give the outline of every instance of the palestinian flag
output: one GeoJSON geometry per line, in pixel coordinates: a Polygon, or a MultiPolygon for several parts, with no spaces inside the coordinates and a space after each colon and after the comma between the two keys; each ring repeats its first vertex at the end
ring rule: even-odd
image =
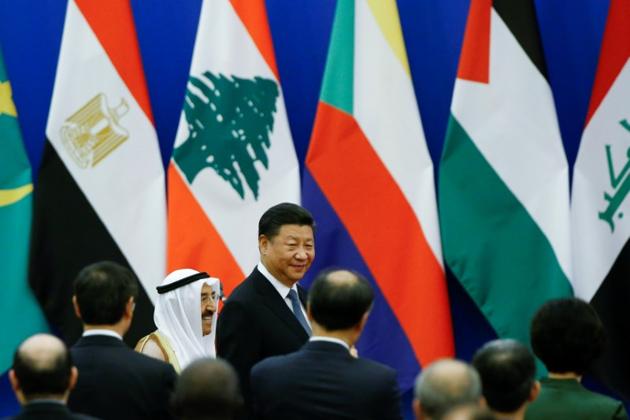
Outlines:
{"type": "Polygon", "coordinates": [[[35,208],[30,267],[30,282],[52,326],[58,328],[68,343],[73,343],[82,331],[71,306],[72,284],[78,272],[86,265],[103,260],[112,260],[132,268],[141,283],[141,292],[137,302],[132,330],[126,337],[130,344],[154,327],[152,301],[156,295],[155,286],[163,280],[165,269],[165,212],[164,173],[152,117],[129,0],[111,0],[105,8],[103,3],[86,0],[69,0],[52,100],[46,130],[47,139],[35,194],[35,208]]]}
{"type": "Polygon", "coordinates": [[[221,0],[203,2],[188,83],[168,176],[168,270],[190,267],[206,271],[221,279],[227,294],[252,270],[259,259],[257,244],[258,219],[268,208],[281,202],[299,202],[299,167],[289,129],[274,53],[264,0],[221,0]]]}
{"type": "Polygon", "coordinates": [[[368,277],[375,289],[376,301],[367,325],[358,346],[360,354],[380,361],[397,369],[402,391],[410,389],[420,368],[441,357],[452,356],[454,351],[448,298],[441,256],[434,187],[433,167],[426,145],[414,92],[395,0],[364,1],[338,0],[317,115],[306,161],[307,168],[303,192],[305,205],[313,211],[319,227],[316,233],[317,251],[316,267],[310,268],[313,275],[320,268],[333,265],[355,269],[368,277]]]}
{"type": "Polygon", "coordinates": [[[515,338],[529,345],[529,323],[536,310],[548,299],[571,295],[572,291],[570,282],[569,195],[568,169],[546,72],[533,0],[472,0],[460,60],[439,174],[439,197],[440,219],[445,261],[501,338],[515,338]]]}
{"type": "Polygon", "coordinates": [[[630,108],[628,100],[630,93],[630,0],[611,0],[598,68],[585,127],[574,171],[572,206],[573,261],[574,267],[573,285],[576,295],[592,303],[605,325],[608,341],[606,353],[596,367],[595,373],[603,383],[620,393],[625,400],[630,400],[630,335],[630,321],[627,311],[630,285],[630,108]]]}
{"type": "Polygon", "coordinates": [[[47,330],[47,325],[42,313],[28,286],[27,270],[28,266],[28,248],[31,224],[32,194],[31,167],[24,149],[17,119],[17,112],[12,97],[12,90],[7,76],[1,50],[0,53],[0,253],[2,260],[0,267],[0,279],[2,279],[2,293],[0,293],[0,329],[2,333],[2,340],[0,346],[0,376],[11,366],[14,351],[19,343],[32,334],[47,330]],[[15,318],[19,313],[19,323],[15,318]]]}

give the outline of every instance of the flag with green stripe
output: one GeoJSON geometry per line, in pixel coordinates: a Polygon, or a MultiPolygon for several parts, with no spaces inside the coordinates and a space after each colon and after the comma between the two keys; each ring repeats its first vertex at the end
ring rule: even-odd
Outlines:
{"type": "Polygon", "coordinates": [[[0,329],[2,336],[0,347],[0,373],[6,371],[10,366],[14,350],[21,341],[30,335],[47,329],[47,325],[40,310],[28,286],[27,277],[27,266],[32,205],[32,191],[31,168],[24,149],[17,119],[17,112],[12,97],[12,90],[6,73],[1,51],[0,52],[0,255],[2,259],[0,265],[0,278],[2,282],[2,293],[0,293],[0,329]]]}
{"type": "Polygon", "coordinates": [[[446,263],[488,320],[500,338],[511,337],[529,344],[529,321],[540,305],[548,299],[571,295],[570,274],[569,206],[568,167],[562,144],[552,96],[548,82],[533,0],[472,0],[451,108],[451,113],[440,167],[439,196],[442,241],[446,263]]]}

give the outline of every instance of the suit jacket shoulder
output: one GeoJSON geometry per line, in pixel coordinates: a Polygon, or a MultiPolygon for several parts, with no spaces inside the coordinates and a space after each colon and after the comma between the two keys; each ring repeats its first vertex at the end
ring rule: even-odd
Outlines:
{"type": "Polygon", "coordinates": [[[68,405],[73,411],[93,415],[104,419],[137,418],[170,418],[168,411],[168,403],[176,378],[175,371],[171,365],[136,352],[116,338],[104,336],[82,337],[71,349],[73,360],[79,371],[77,384],[68,401],[68,405]]]}
{"type": "Polygon", "coordinates": [[[585,419],[627,419],[628,416],[622,403],[606,396],[588,390],[575,380],[568,379],[562,380],[547,378],[540,381],[542,385],[540,396],[528,406],[526,413],[526,420],[557,418],[569,418],[578,420],[585,419]]]}
{"type": "Polygon", "coordinates": [[[239,376],[244,397],[248,402],[249,392],[249,376],[251,368],[255,363],[267,357],[289,353],[297,350],[308,340],[308,336],[284,300],[273,286],[258,270],[254,269],[252,273],[231,293],[218,319],[216,341],[217,355],[229,361],[235,368],[239,376]]]}
{"type": "Polygon", "coordinates": [[[33,402],[25,405],[20,413],[11,418],[15,420],[28,420],[32,419],[43,420],[96,420],[95,417],[72,413],[66,406],[66,405],[54,402],[43,402],[33,402]]]}
{"type": "Polygon", "coordinates": [[[254,408],[258,418],[267,419],[299,418],[304,419],[322,419],[340,417],[348,417],[366,419],[401,419],[400,395],[394,370],[371,360],[352,357],[346,348],[336,343],[317,341],[311,341],[299,351],[288,355],[272,357],[262,361],[253,367],[251,375],[252,397],[254,408]]]}

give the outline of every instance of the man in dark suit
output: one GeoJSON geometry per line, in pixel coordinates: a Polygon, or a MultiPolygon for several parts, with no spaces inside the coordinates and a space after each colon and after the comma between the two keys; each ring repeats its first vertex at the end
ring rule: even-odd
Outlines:
{"type": "Polygon", "coordinates": [[[169,418],[168,403],[177,376],[171,365],[135,352],[124,344],[122,337],[128,330],[133,319],[134,301],[138,291],[137,281],[129,270],[113,262],[100,262],[84,268],[75,280],[73,302],[76,314],[82,320],[84,328],[83,335],[71,349],[72,357],[80,373],[77,385],[68,402],[68,406],[75,411],[106,419],[160,419],[169,418]]]}
{"type": "Polygon", "coordinates": [[[66,406],[66,402],[71,391],[76,384],[78,373],[77,368],[72,365],[71,357],[64,343],[56,337],[46,334],[37,334],[24,341],[18,348],[14,355],[13,365],[9,373],[9,380],[18,400],[23,407],[21,412],[12,419],[19,420],[34,419],[89,420],[94,418],[72,413],[66,406]]]}
{"type": "Polygon", "coordinates": [[[472,365],[478,372],[481,379],[483,394],[488,407],[498,418],[505,420],[523,420],[528,405],[537,398],[540,390],[540,383],[535,379],[536,372],[535,359],[527,347],[515,340],[509,339],[497,339],[487,343],[476,352],[473,358],[472,365]]]}
{"type": "Polygon", "coordinates": [[[260,255],[260,262],[250,275],[234,290],[227,300],[218,320],[216,341],[217,355],[231,363],[237,371],[247,409],[249,409],[249,378],[251,367],[259,361],[267,357],[289,353],[297,350],[307,341],[310,334],[310,327],[306,318],[305,305],[305,291],[296,283],[305,275],[315,256],[313,231],[314,223],[312,215],[305,209],[295,204],[283,203],[266,210],[259,222],[258,243],[260,255]]]}
{"type": "Polygon", "coordinates": [[[373,300],[373,292],[368,282],[357,273],[341,270],[320,273],[309,291],[308,314],[314,332],[308,343],[295,353],[269,358],[253,366],[251,377],[252,402],[256,419],[371,419],[385,420],[401,418],[399,392],[395,371],[381,364],[352,356],[349,350],[357,341],[365,325],[373,300]]]}

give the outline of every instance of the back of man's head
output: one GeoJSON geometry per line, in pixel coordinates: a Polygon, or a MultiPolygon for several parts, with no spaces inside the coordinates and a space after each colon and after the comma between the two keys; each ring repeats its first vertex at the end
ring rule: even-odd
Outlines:
{"type": "Polygon", "coordinates": [[[25,340],[18,348],[15,353],[10,378],[13,388],[20,400],[28,401],[36,399],[62,399],[74,384],[76,377],[76,369],[73,368],[70,353],[62,341],[52,335],[44,334],[37,334],[25,340]]]}
{"type": "Polygon", "coordinates": [[[349,329],[358,325],[371,308],[374,298],[372,289],[368,282],[363,276],[356,272],[344,270],[327,270],[318,274],[309,290],[308,303],[311,316],[316,323],[328,331],[336,331],[349,329]]]}
{"type": "Polygon", "coordinates": [[[440,419],[449,409],[462,404],[479,404],[481,396],[481,384],[479,376],[473,368],[464,362],[452,359],[442,359],[431,364],[423,370],[416,380],[414,392],[415,397],[414,408],[419,418],[434,419],[440,419]]]}
{"type": "Polygon", "coordinates": [[[550,301],[544,304],[536,313],[531,324],[531,341],[534,352],[552,373],[573,373],[581,375],[586,371],[603,350],[605,342],[604,328],[602,323],[593,307],[587,303],[577,298],[565,298],[550,301]]]}
{"type": "Polygon", "coordinates": [[[290,203],[281,203],[268,209],[261,217],[259,221],[258,230],[259,237],[263,235],[270,239],[276,236],[283,225],[288,225],[309,226],[315,229],[315,224],[314,219],[310,212],[304,208],[296,204],[290,203]]]}
{"type": "Polygon", "coordinates": [[[239,389],[238,379],[235,371],[229,364],[222,360],[205,358],[193,362],[184,369],[178,379],[171,401],[172,408],[176,418],[180,420],[198,420],[205,419],[224,420],[236,418],[241,411],[243,402],[239,389]]]}
{"type": "Polygon", "coordinates": [[[122,318],[130,298],[136,298],[138,293],[138,285],[134,274],[128,269],[114,262],[104,261],[87,266],[79,273],[74,283],[74,295],[79,308],[82,321],[86,324],[97,325],[114,325],[122,318]]]}
{"type": "Polygon", "coordinates": [[[482,382],[483,394],[489,407],[493,410],[502,413],[513,413],[519,410],[532,396],[533,389],[537,383],[535,377],[536,370],[534,357],[526,347],[515,340],[504,339],[489,342],[476,352],[472,363],[479,373],[482,382]]]}

